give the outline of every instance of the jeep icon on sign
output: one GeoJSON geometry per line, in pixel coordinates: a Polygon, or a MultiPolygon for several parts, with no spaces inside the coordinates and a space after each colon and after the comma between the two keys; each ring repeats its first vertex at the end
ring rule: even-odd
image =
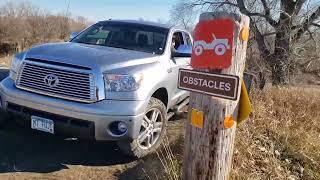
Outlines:
{"type": "Polygon", "coordinates": [[[216,39],[215,35],[213,34],[212,33],[213,39],[211,43],[206,43],[206,42],[202,40],[198,41],[195,41],[193,47],[195,54],[198,56],[202,54],[204,50],[215,50],[211,52],[213,52],[217,55],[219,56],[224,55],[227,49],[230,49],[230,45],[228,43],[228,39],[216,39]]]}

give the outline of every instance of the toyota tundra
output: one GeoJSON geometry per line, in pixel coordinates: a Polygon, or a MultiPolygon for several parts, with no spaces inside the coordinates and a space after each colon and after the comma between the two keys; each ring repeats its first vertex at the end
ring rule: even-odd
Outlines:
{"type": "Polygon", "coordinates": [[[192,37],[188,31],[171,26],[148,22],[128,20],[108,20],[99,22],[87,28],[73,37],[68,42],[43,44],[33,47],[28,50],[15,55],[11,64],[10,75],[0,83],[0,107],[7,112],[25,115],[26,122],[31,129],[52,134],[59,134],[75,138],[102,141],[116,141],[122,151],[127,154],[137,157],[142,157],[159,147],[166,131],[168,119],[188,103],[189,93],[177,88],[178,72],[180,68],[189,68],[192,45],[192,37]]]}

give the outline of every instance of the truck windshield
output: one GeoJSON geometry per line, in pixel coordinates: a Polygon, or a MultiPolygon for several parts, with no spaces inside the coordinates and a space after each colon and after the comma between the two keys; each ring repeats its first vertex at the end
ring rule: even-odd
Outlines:
{"type": "Polygon", "coordinates": [[[73,39],[72,38],[71,42],[105,46],[126,49],[151,53],[156,54],[162,54],[164,50],[167,36],[169,29],[160,27],[145,25],[141,24],[118,22],[100,22],[90,27],[73,39]]]}

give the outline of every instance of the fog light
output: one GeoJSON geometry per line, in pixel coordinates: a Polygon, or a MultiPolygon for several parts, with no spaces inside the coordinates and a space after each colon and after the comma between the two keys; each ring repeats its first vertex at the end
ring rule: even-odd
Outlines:
{"type": "Polygon", "coordinates": [[[127,130],[127,124],[123,122],[119,122],[118,125],[118,130],[123,133],[125,133],[127,130]]]}
{"type": "Polygon", "coordinates": [[[118,121],[114,121],[116,122],[112,122],[109,126],[108,129],[108,133],[113,136],[118,137],[124,136],[127,132],[128,128],[127,124],[124,122],[118,121]]]}

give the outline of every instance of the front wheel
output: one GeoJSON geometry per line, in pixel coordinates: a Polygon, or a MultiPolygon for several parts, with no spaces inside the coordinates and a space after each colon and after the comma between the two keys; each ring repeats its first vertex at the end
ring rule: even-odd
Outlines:
{"type": "Polygon", "coordinates": [[[151,97],[150,101],[149,101],[147,109],[143,118],[142,123],[139,134],[137,139],[136,139],[131,142],[123,142],[121,141],[117,143],[121,151],[128,155],[140,158],[145,156],[158,148],[165,134],[167,126],[167,117],[166,108],[164,104],[158,99],[151,97]]]}

